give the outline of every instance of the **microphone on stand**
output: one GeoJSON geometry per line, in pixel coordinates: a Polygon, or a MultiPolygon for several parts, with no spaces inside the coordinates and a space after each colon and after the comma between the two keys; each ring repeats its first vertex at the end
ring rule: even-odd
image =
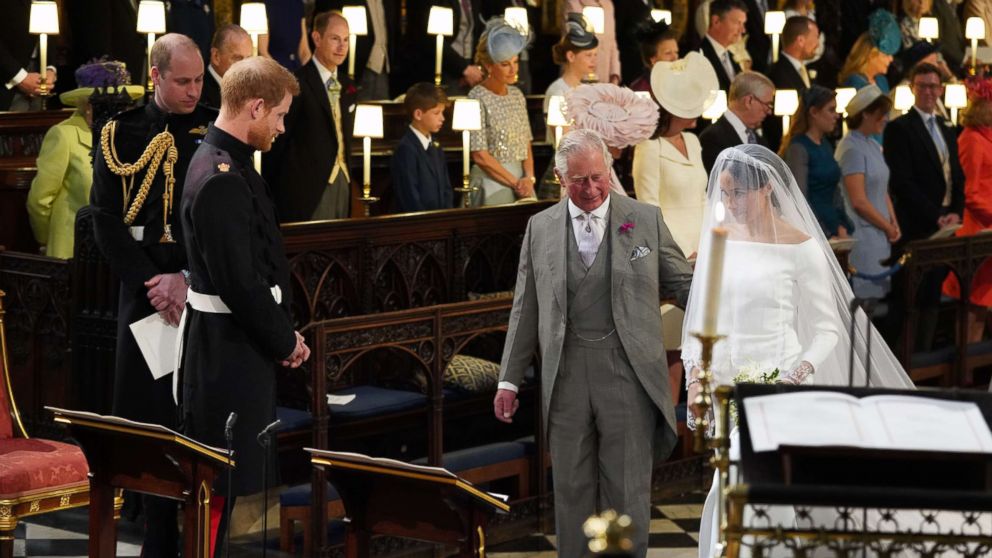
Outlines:
{"type": "Polygon", "coordinates": [[[854,387],[854,370],[856,347],[855,339],[856,329],[857,310],[861,307],[863,301],[860,297],[855,297],[850,301],[849,309],[851,316],[851,322],[849,336],[850,341],[849,362],[849,377],[848,388],[854,387]]]}
{"type": "MultiPolygon", "coordinates": [[[[232,475],[233,469],[230,465],[227,469],[227,494],[225,500],[226,512],[225,527],[225,555],[229,558],[229,553],[230,549],[229,542],[229,538],[231,514],[232,475]]],[[[233,458],[233,428],[237,421],[238,416],[237,413],[232,411],[226,421],[224,433],[229,454],[229,458],[233,458]]]]}
{"type": "Polygon", "coordinates": [[[263,482],[263,515],[262,538],[262,558],[265,558],[267,553],[267,526],[268,504],[268,485],[267,464],[270,458],[271,436],[275,429],[281,424],[281,420],[277,419],[265,427],[257,436],[257,440],[264,452],[262,468],[263,482]]]}

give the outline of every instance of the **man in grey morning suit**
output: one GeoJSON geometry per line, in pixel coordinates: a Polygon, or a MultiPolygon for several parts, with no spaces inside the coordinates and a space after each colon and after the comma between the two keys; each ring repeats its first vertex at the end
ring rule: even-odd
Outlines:
{"type": "Polygon", "coordinates": [[[609,193],[611,155],[596,132],[574,129],[562,141],[555,158],[555,173],[567,190],[569,198],[531,218],[522,245],[515,296],[494,405],[497,419],[509,423],[518,406],[516,391],[538,345],[542,363],[542,396],[553,469],[558,556],[572,558],[585,555],[582,524],[589,515],[612,508],[633,518],[635,556],[646,556],[650,518],[650,488],[653,463],[668,456],[676,440],[674,410],[668,382],[659,300],[671,297],[684,307],[690,289],[691,269],[670,234],[657,207],[609,193]]]}

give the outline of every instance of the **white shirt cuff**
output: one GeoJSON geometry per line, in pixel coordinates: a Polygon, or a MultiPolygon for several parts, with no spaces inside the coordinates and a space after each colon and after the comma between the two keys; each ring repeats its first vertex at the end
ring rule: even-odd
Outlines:
{"type": "Polygon", "coordinates": [[[28,74],[26,70],[22,68],[12,79],[5,84],[8,90],[12,89],[18,85],[26,78],[28,74]]]}
{"type": "Polygon", "coordinates": [[[504,389],[512,391],[515,393],[519,392],[517,386],[509,382],[503,381],[498,383],[497,389],[504,389]]]}

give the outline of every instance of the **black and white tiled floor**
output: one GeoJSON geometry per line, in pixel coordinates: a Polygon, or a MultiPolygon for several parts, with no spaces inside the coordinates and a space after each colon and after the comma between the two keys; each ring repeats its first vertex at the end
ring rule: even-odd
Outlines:
{"type": "MultiPolygon", "coordinates": [[[[86,507],[25,519],[17,528],[14,549],[14,557],[83,557],[87,555],[87,522],[86,507]]],[[[695,558],[697,554],[697,541],[703,497],[702,493],[673,498],[658,503],[652,510],[649,558],[695,558]]],[[[534,534],[530,536],[491,547],[486,555],[492,558],[552,558],[556,556],[553,535],[534,534]]],[[[141,531],[139,525],[123,519],[118,525],[118,541],[117,554],[119,558],[140,556],[141,531]]],[[[251,557],[261,555],[261,546],[232,541],[232,558],[251,557]]],[[[273,539],[267,554],[273,558],[289,556],[275,550],[275,540],[273,539]]]]}

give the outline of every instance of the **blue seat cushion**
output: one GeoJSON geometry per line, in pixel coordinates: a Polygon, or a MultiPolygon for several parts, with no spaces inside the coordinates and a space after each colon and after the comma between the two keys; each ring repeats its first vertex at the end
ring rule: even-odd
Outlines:
{"type": "Polygon", "coordinates": [[[980,341],[982,342],[972,343],[967,345],[967,356],[980,356],[992,353],[992,340],[980,341]]]}
{"type": "MultiPolygon", "coordinates": [[[[442,466],[450,471],[457,472],[495,464],[525,457],[528,453],[527,443],[519,441],[499,442],[446,453],[442,457],[442,466]]],[[[427,464],[427,457],[413,460],[413,464],[427,464]]]]}
{"type": "MultiPolygon", "coordinates": [[[[282,492],[279,497],[281,507],[286,507],[309,506],[311,502],[311,484],[307,483],[294,486],[287,489],[282,492]]],[[[339,499],[338,493],[331,483],[327,483],[327,489],[326,493],[328,502],[339,499]]]]}
{"type": "Polygon", "coordinates": [[[910,368],[919,368],[932,366],[942,364],[952,363],[954,361],[955,353],[954,347],[946,347],[930,351],[913,353],[910,359],[910,368]]]}
{"type": "Polygon", "coordinates": [[[276,408],[276,416],[281,422],[276,431],[277,433],[290,432],[310,429],[313,421],[312,415],[308,411],[280,406],[276,408]]]}
{"type": "Polygon", "coordinates": [[[344,405],[328,405],[329,413],[332,417],[347,419],[365,418],[403,411],[426,405],[426,396],[420,393],[407,391],[383,388],[369,385],[362,385],[347,388],[334,392],[334,396],[355,395],[355,399],[344,405]]]}

